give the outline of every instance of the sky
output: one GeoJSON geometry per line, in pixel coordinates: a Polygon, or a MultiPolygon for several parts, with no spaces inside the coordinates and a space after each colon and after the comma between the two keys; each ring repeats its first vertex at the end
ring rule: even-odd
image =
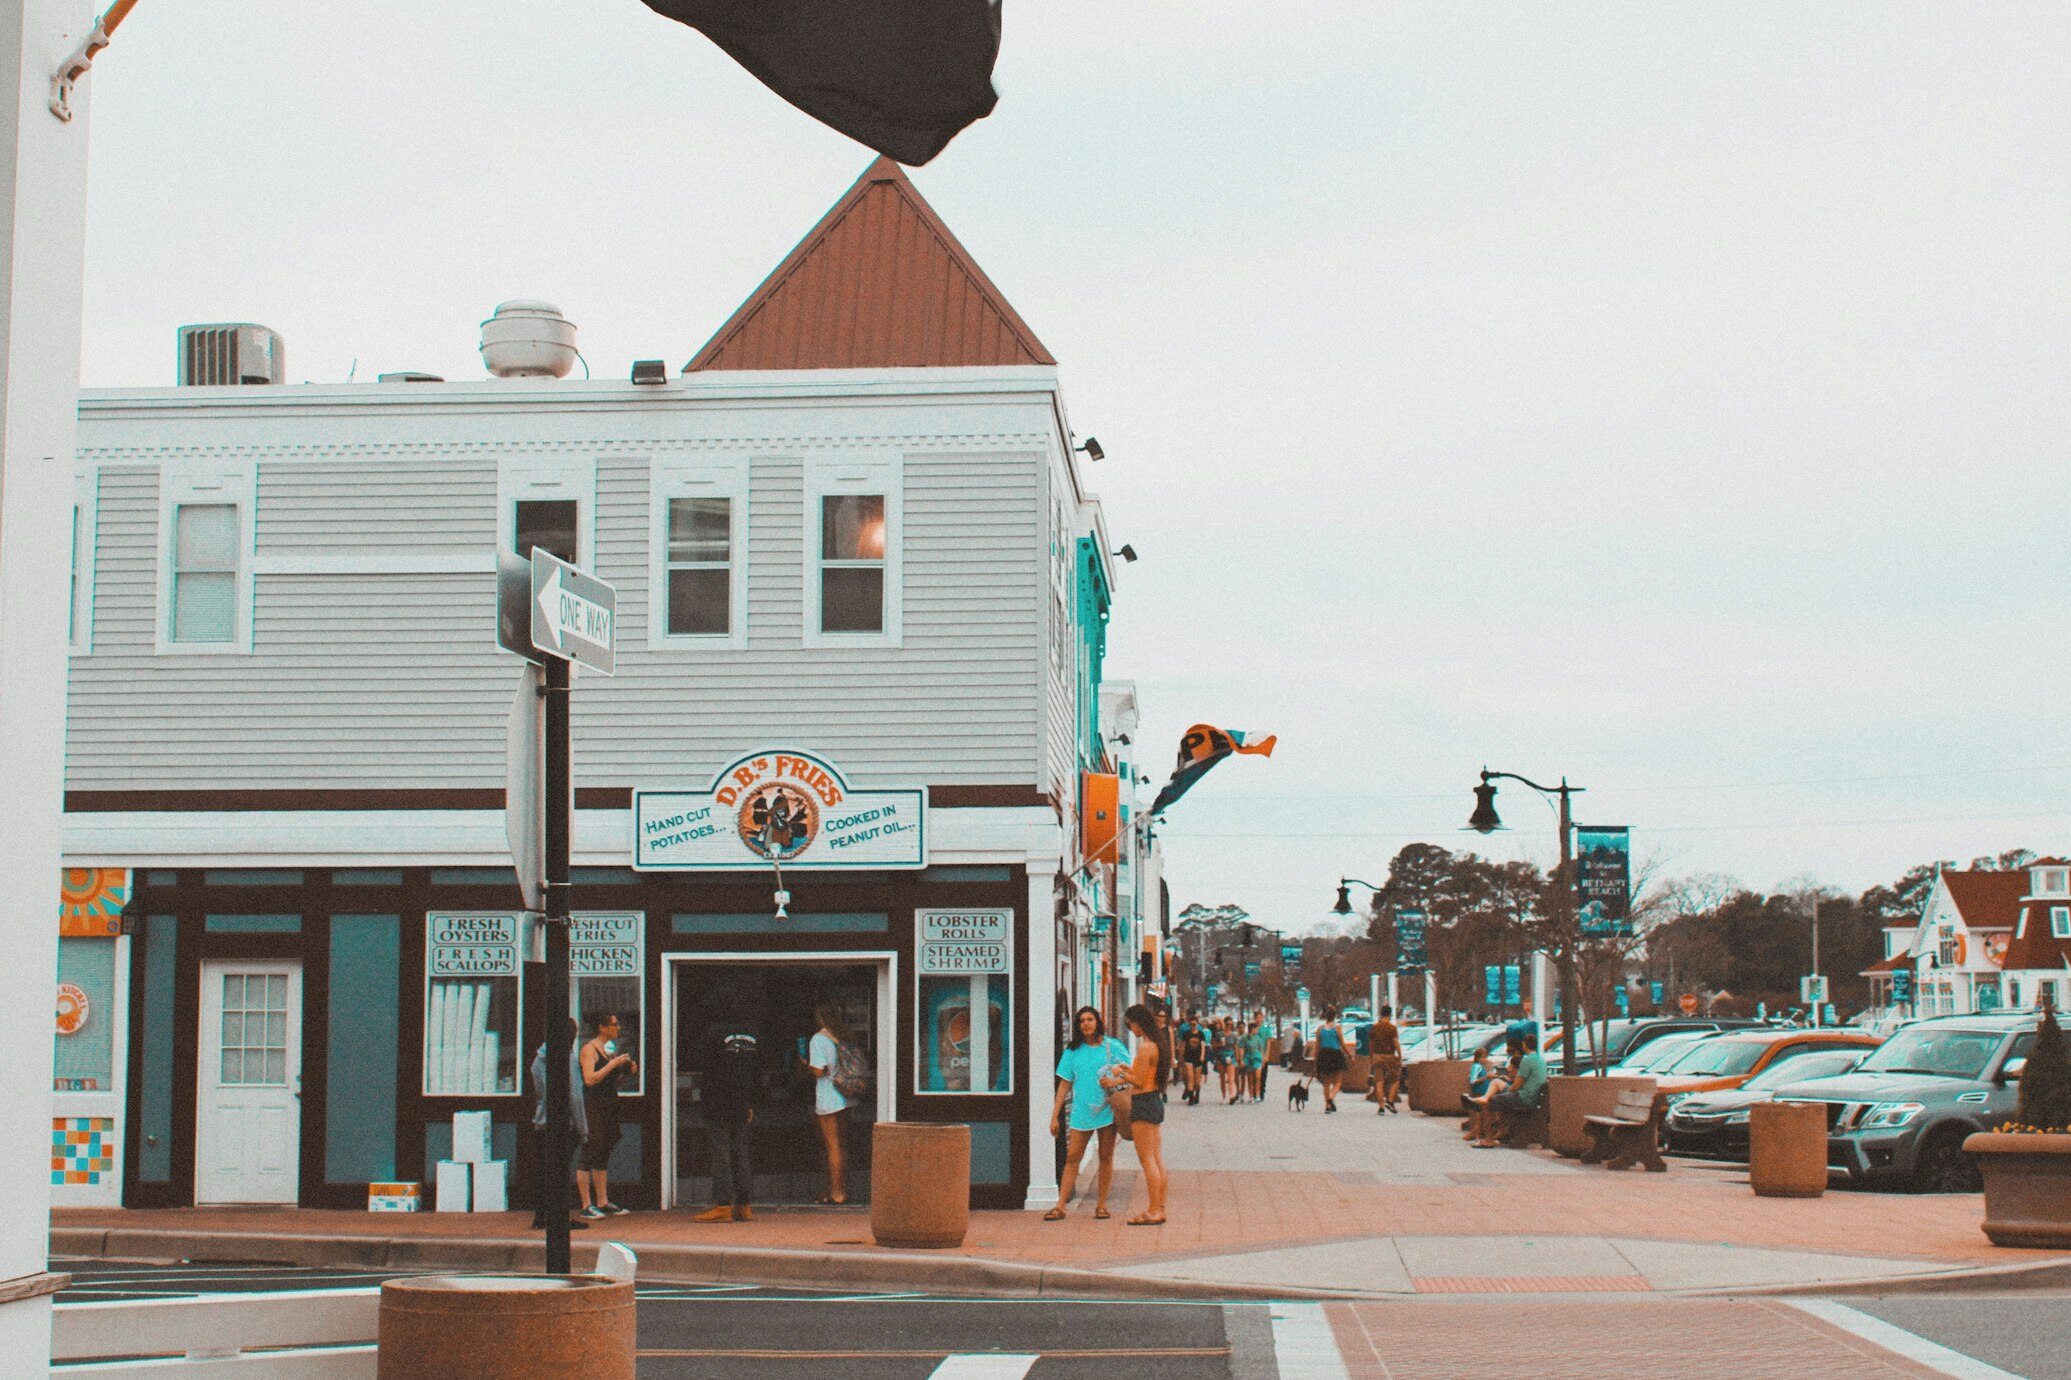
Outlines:
{"type": "MultiPolygon", "coordinates": [[[[1760,888],[1809,878],[1854,892],[1921,861],[2027,848],[2071,852],[2071,388],[2070,8],[2035,4],[1445,5],[1007,0],[997,108],[913,179],[1058,359],[1072,424],[1107,454],[1090,472],[1113,534],[1143,558],[1120,568],[1107,674],[1139,685],[1144,771],[1162,782],[1182,730],[1198,720],[1280,737],[1274,757],[1226,762],[1169,813],[1163,833],[1175,905],[1233,903],[1287,931],[1320,922],[1341,873],[1381,882],[1389,855],[1414,839],[1550,863],[1554,817],[1513,784],[1498,799],[1510,831],[1485,840],[1461,833],[1480,766],[1580,784],[1579,819],[1632,826],[1637,857],[1661,875],[1721,874],[1760,888]]],[[[178,324],[253,319],[283,331],[292,380],[336,381],[404,368],[479,378],[478,324],[500,300],[544,296],[576,320],[590,367],[620,377],[635,357],[684,362],[870,161],[870,153],[783,104],[700,37],[628,0],[143,1],[95,71],[84,377],[88,386],[171,383],[178,324]]]]}

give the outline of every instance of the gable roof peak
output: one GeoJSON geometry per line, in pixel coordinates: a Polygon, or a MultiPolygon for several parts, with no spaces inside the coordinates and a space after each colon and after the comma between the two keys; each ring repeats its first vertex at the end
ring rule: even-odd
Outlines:
{"type": "Polygon", "coordinates": [[[686,371],[1055,365],[1055,360],[894,161],[880,155],[686,366],[686,371]]]}

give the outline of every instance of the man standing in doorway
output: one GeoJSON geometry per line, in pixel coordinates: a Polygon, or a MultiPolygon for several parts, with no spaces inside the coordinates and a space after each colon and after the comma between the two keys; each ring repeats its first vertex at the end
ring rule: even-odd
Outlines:
{"type": "Polygon", "coordinates": [[[697,1222],[751,1221],[752,1166],[750,1152],[750,1132],[760,1068],[760,1055],[757,1037],[731,1000],[725,1000],[701,1041],[697,1066],[700,1106],[711,1157],[712,1190],[709,1208],[693,1217],[697,1222]]]}

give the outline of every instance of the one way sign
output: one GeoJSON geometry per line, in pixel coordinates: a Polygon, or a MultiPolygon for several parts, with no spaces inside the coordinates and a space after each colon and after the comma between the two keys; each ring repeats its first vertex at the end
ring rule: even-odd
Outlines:
{"type": "Polygon", "coordinates": [[[531,641],[539,651],[580,664],[605,675],[615,674],[615,588],[536,547],[531,558],[531,641]]]}

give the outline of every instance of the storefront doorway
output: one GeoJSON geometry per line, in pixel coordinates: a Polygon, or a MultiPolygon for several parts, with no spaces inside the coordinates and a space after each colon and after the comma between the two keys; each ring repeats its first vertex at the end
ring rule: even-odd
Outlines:
{"type": "Polygon", "coordinates": [[[201,973],[195,1203],[296,1203],[299,1188],[301,1099],[301,965],[293,960],[204,962],[201,973]]]}
{"type": "Polygon", "coordinates": [[[710,1196],[709,1152],[698,1096],[699,1051],[718,1013],[729,1012],[756,1034],[761,1061],[760,1089],[752,1131],[755,1202],[808,1204],[826,1191],[824,1151],[813,1107],[814,1082],[805,1071],[803,1052],[816,1027],[814,1008],[822,1003],[834,1007],[846,1038],[861,1047],[877,1076],[873,1098],[846,1114],[842,1129],[847,1161],[847,1193],[851,1202],[867,1201],[872,1122],[892,1116],[891,955],[818,954],[776,958],[763,954],[738,958],[673,954],[666,959],[669,1070],[665,1111],[665,1186],[670,1205],[704,1207],[710,1196]]]}

